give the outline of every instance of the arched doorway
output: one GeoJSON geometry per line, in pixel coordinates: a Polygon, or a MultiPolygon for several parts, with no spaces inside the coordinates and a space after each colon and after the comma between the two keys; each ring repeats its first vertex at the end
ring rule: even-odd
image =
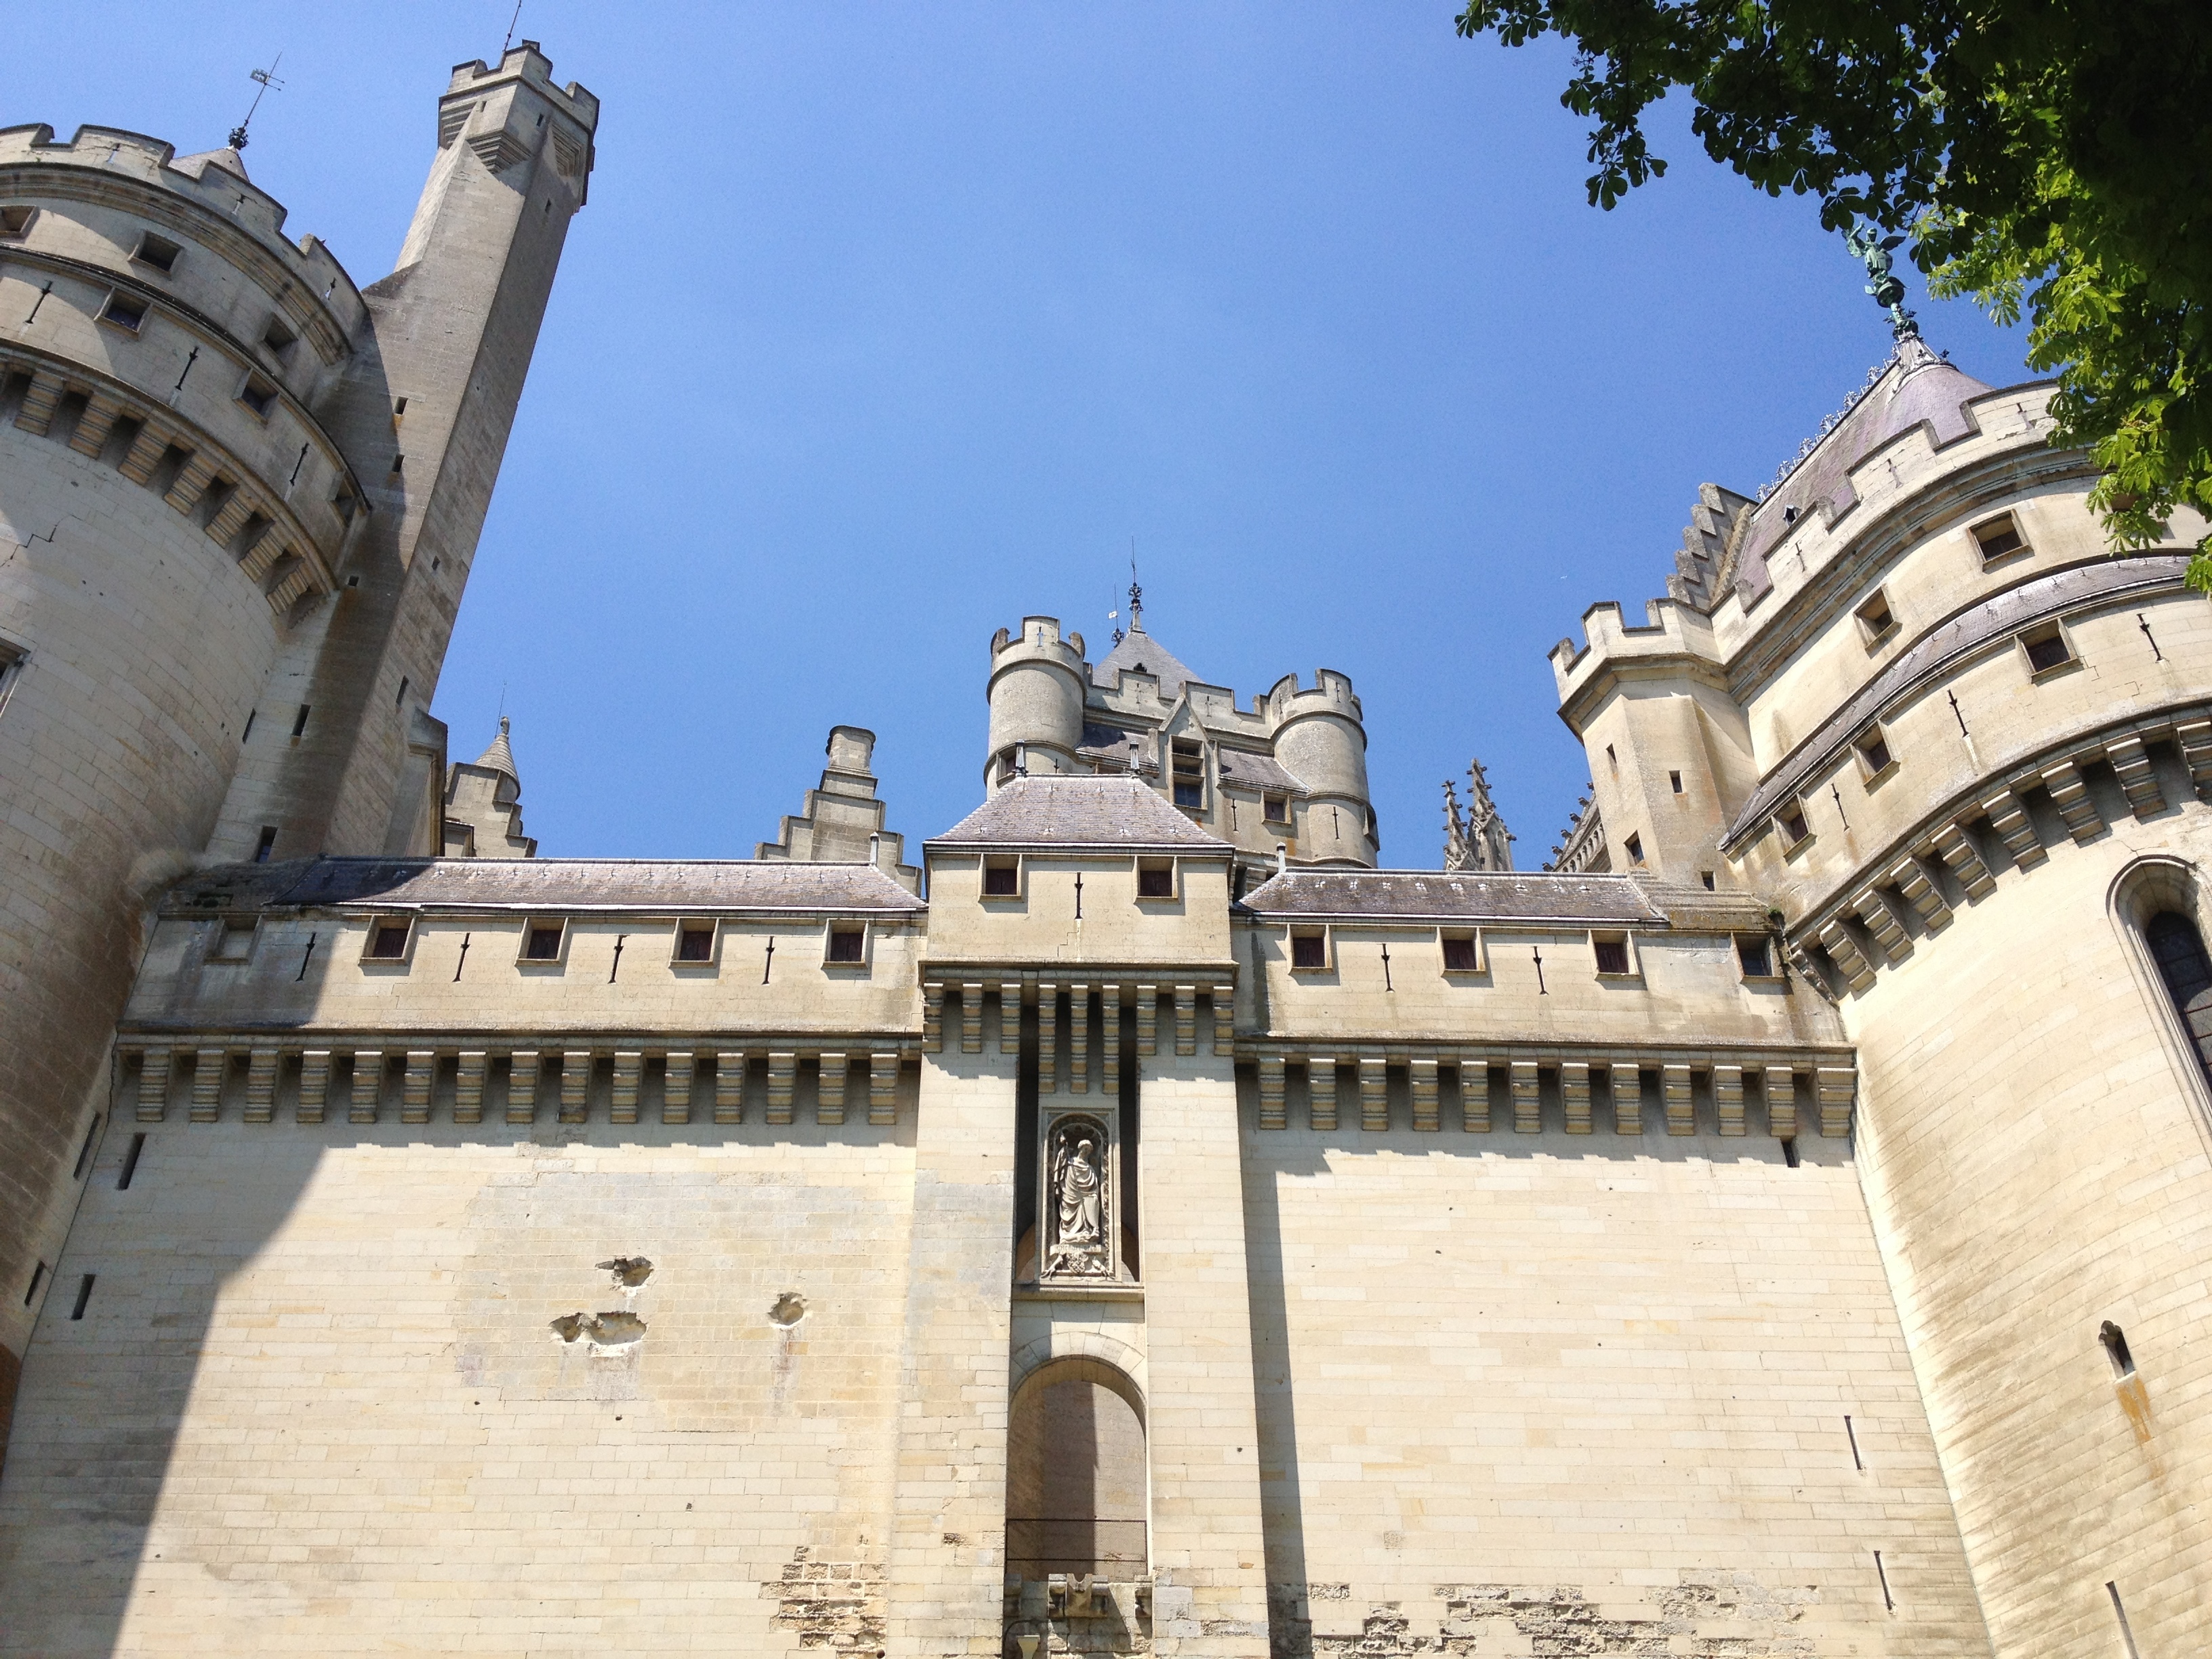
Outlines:
{"type": "Polygon", "coordinates": [[[1048,1364],[1024,1380],[1014,1396],[1009,1420],[1006,1548],[1008,1571],[1029,1580],[1043,1580],[1054,1573],[1094,1574],[1115,1583],[1133,1580],[1145,1574],[1147,1559],[1148,1470],[1141,1401],[1129,1378],[1099,1360],[1068,1359],[1048,1364]]]}

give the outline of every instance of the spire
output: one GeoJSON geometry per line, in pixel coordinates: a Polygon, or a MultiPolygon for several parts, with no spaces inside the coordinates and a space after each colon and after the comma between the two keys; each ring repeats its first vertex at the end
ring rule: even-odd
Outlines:
{"type": "Polygon", "coordinates": [[[509,744],[510,717],[500,716],[498,733],[475,763],[478,767],[502,773],[519,782],[519,773],[509,744]]]}

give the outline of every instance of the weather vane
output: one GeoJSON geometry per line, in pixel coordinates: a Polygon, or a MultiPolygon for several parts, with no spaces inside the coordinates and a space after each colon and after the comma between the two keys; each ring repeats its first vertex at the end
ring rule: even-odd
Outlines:
{"type": "Polygon", "coordinates": [[[1906,292],[1904,283],[1893,272],[1892,253],[1905,239],[1899,234],[1881,239],[1875,227],[1868,224],[1846,234],[1846,246],[1863,262],[1871,280],[1864,290],[1890,314],[1893,337],[1900,341],[1917,336],[1920,330],[1912,313],[1902,304],[1906,292]]]}
{"type": "Polygon", "coordinates": [[[269,90],[283,90],[284,83],[275,77],[275,71],[282,58],[281,51],[267,70],[255,70],[250,72],[250,77],[259,88],[244,120],[228,134],[228,145],[233,150],[242,151],[248,144],[248,128],[261,100],[269,90]]]}

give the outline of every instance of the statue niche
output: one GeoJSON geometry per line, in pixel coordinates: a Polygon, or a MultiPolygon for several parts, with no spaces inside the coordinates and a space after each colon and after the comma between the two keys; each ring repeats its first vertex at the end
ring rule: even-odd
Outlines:
{"type": "Polygon", "coordinates": [[[1040,1218],[1045,1247],[1041,1253],[1041,1279],[1111,1279],[1115,1274],[1111,1224],[1110,1142],[1103,1124],[1093,1116],[1077,1115],[1057,1118],[1048,1130],[1045,1164],[1047,1185],[1040,1218]]]}

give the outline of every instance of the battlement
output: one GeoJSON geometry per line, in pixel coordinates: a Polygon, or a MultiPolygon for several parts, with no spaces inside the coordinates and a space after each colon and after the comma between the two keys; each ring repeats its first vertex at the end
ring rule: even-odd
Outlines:
{"type": "Polygon", "coordinates": [[[1686,656],[1717,665],[1719,657],[1712,621],[1692,607],[1662,598],[1647,601],[1645,625],[1627,624],[1619,602],[1607,600],[1591,605],[1582,616],[1585,643],[1578,648],[1571,639],[1562,639],[1549,653],[1563,706],[1608,668],[1632,660],[1650,664],[1686,656]]]}
{"type": "Polygon", "coordinates": [[[1263,711],[1277,724],[1313,714],[1328,713],[1340,714],[1356,722],[1363,722],[1362,708],[1349,677],[1337,671],[1317,668],[1313,686],[1301,690],[1299,676],[1294,672],[1280,678],[1265,696],[1263,711]]]}
{"type": "Polygon", "coordinates": [[[453,65],[447,91],[441,99],[441,107],[456,96],[479,95],[496,85],[513,81],[526,82],[589,131],[595,130],[600,106],[598,98],[575,81],[558,88],[551,80],[552,64],[537,41],[526,40],[520,46],[507,50],[495,70],[480,58],[453,65]]]}

